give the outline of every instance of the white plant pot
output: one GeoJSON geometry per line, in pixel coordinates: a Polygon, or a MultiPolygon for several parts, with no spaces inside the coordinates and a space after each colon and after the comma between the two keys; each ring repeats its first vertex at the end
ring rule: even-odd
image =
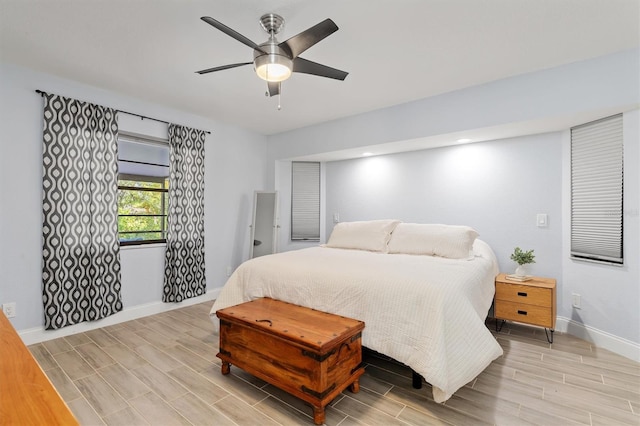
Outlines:
{"type": "Polygon", "coordinates": [[[515,274],[515,275],[523,277],[528,275],[528,269],[527,265],[519,265],[516,267],[515,274]]]}

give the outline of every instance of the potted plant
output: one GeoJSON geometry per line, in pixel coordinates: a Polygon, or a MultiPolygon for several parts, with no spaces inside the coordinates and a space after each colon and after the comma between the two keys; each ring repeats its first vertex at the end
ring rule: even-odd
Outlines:
{"type": "Polygon", "coordinates": [[[516,268],[515,275],[520,276],[526,276],[526,268],[524,265],[535,263],[535,257],[533,249],[527,251],[523,251],[520,247],[516,247],[510,258],[518,264],[518,267],[516,268]]]}

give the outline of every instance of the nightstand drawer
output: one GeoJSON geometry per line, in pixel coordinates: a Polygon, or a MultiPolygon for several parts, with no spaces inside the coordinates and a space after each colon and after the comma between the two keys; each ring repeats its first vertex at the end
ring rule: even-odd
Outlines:
{"type": "Polygon", "coordinates": [[[520,304],[533,305],[548,308],[552,307],[552,294],[550,289],[542,288],[538,288],[526,285],[512,284],[497,282],[496,285],[496,293],[495,298],[502,301],[510,301],[520,304]]]}
{"type": "Polygon", "coordinates": [[[551,307],[545,307],[501,300],[500,302],[495,304],[495,314],[496,318],[507,320],[522,322],[549,328],[553,328],[554,327],[551,307]]]}

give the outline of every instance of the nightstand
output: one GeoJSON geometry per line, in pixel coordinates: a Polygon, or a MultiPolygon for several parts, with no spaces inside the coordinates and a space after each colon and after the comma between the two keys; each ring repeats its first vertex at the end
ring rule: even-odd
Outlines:
{"type": "Polygon", "coordinates": [[[502,320],[499,330],[496,322],[496,331],[500,331],[505,321],[514,321],[544,327],[548,342],[553,344],[553,333],[555,328],[556,312],[556,279],[536,277],[523,282],[506,279],[507,274],[501,273],[496,277],[495,282],[496,289],[494,301],[494,314],[496,321],[502,320]]]}

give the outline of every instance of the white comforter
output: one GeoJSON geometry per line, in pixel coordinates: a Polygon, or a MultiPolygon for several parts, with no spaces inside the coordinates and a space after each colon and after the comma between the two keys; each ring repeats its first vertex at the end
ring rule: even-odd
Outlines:
{"type": "Polygon", "coordinates": [[[217,330],[219,325],[215,312],[220,309],[262,297],[269,297],[365,321],[362,341],[364,346],[402,362],[424,377],[433,387],[434,401],[444,402],[458,389],[473,379],[501,354],[502,350],[485,325],[484,321],[494,295],[494,280],[497,270],[495,255],[486,243],[476,239],[474,246],[475,256],[470,259],[450,259],[426,256],[375,253],[363,251],[316,247],[255,258],[242,264],[229,279],[211,309],[211,317],[217,330]]]}

